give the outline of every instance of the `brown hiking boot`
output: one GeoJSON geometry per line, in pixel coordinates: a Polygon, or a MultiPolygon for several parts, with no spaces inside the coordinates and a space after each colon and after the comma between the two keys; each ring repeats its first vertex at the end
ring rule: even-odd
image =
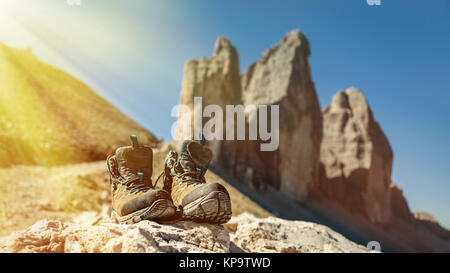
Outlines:
{"type": "Polygon", "coordinates": [[[231,203],[229,194],[225,188],[219,183],[206,183],[204,176],[206,172],[212,156],[211,150],[197,142],[191,140],[187,140],[182,143],[179,154],[172,150],[166,159],[165,165],[164,182],[164,188],[170,192],[174,205],[181,210],[182,217],[185,219],[216,224],[226,223],[231,217],[231,203]]]}
{"type": "Polygon", "coordinates": [[[115,155],[107,157],[107,163],[110,174],[110,178],[112,194],[112,207],[113,211],[111,216],[116,222],[130,224],[138,222],[142,220],[163,220],[171,217],[175,214],[176,208],[174,207],[169,193],[164,190],[156,189],[151,180],[152,173],[153,153],[151,147],[138,145],[136,135],[131,136],[133,146],[120,147],[115,151],[115,155]]]}

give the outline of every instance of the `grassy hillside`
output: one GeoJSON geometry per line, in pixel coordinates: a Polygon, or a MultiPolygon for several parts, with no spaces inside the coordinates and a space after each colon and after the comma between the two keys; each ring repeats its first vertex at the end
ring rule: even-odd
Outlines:
{"type": "Polygon", "coordinates": [[[55,165],[91,161],[103,159],[109,150],[121,145],[129,143],[128,138],[131,133],[135,133],[144,143],[154,143],[158,141],[152,134],[127,117],[83,83],[64,72],[40,61],[28,50],[14,49],[0,43],[0,167],[7,167],[18,164],[35,165],[55,165]]]}

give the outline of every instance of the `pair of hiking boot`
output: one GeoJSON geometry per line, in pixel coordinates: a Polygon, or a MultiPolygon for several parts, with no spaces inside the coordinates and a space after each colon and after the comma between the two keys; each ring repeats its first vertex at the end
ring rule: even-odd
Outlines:
{"type": "Polygon", "coordinates": [[[195,141],[187,140],[182,143],[179,153],[170,151],[165,161],[163,171],[156,181],[152,184],[153,164],[153,152],[150,147],[138,144],[137,136],[131,135],[132,146],[121,147],[116,150],[114,155],[107,158],[107,163],[110,174],[110,179],[112,194],[112,219],[119,223],[131,224],[144,220],[151,220],[163,222],[169,222],[182,219],[215,224],[226,223],[231,217],[231,206],[230,197],[226,189],[218,183],[206,183],[205,174],[212,156],[210,149],[195,141]],[[163,182],[162,188],[156,188],[160,178],[163,182]]]}

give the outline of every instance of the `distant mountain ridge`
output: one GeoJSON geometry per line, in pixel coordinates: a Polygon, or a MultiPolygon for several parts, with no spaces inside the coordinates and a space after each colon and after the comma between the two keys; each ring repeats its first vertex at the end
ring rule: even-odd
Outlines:
{"type": "Polygon", "coordinates": [[[108,152],[118,146],[128,144],[128,136],[134,132],[144,143],[158,143],[159,141],[154,135],[132,120],[94,92],[91,88],[68,74],[45,63],[36,58],[29,49],[14,49],[0,42],[0,167],[6,167],[19,164],[28,165],[55,165],[91,161],[103,159],[108,152]]]}

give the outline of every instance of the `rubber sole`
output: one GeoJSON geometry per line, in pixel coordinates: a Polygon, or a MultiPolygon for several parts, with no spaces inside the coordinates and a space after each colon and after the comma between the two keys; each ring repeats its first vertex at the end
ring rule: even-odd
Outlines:
{"type": "Polygon", "coordinates": [[[222,224],[228,222],[230,219],[232,214],[231,203],[229,196],[225,192],[219,191],[213,191],[206,195],[191,202],[185,206],[182,210],[182,218],[185,220],[190,220],[200,222],[215,224],[222,224]]]}
{"type": "Polygon", "coordinates": [[[158,220],[172,217],[176,213],[176,209],[170,200],[166,199],[161,199],[156,201],[150,206],[130,214],[124,216],[120,216],[113,210],[111,214],[111,218],[117,223],[124,224],[133,224],[145,220],[158,220]]]}

